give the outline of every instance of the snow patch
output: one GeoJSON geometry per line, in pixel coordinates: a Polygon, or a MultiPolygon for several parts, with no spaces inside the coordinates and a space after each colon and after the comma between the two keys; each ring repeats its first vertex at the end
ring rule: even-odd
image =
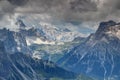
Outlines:
{"type": "Polygon", "coordinates": [[[36,59],[41,59],[41,56],[38,51],[36,51],[34,52],[32,57],[36,59]]]}
{"type": "Polygon", "coordinates": [[[120,30],[118,30],[115,32],[109,31],[105,33],[109,34],[109,36],[115,36],[120,39],[120,30]]]}
{"type": "Polygon", "coordinates": [[[35,37],[37,38],[28,38],[27,36],[26,41],[28,46],[34,44],[46,44],[55,45],[55,42],[44,41],[39,38],[35,37]]]}
{"type": "Polygon", "coordinates": [[[21,49],[20,46],[19,48],[18,46],[17,49],[20,53],[21,49]]]}

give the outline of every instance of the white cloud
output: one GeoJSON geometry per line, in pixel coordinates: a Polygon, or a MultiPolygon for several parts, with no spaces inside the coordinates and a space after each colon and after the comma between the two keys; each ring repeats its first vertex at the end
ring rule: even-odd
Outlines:
{"type": "Polygon", "coordinates": [[[14,23],[16,23],[16,19],[20,14],[17,13],[13,15],[9,14],[3,15],[5,16],[1,19],[0,24],[0,29],[5,28],[9,29],[13,31],[18,31],[19,29],[19,27],[14,23]]]}

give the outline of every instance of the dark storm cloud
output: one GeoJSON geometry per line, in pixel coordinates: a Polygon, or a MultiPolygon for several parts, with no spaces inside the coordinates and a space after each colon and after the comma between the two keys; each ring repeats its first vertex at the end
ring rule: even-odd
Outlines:
{"type": "Polygon", "coordinates": [[[14,10],[18,7],[23,6],[27,3],[28,0],[0,0],[0,19],[1,19],[6,15],[13,15],[16,11],[14,10]]]}
{"type": "Polygon", "coordinates": [[[8,0],[11,4],[19,6],[23,6],[24,5],[29,1],[27,0],[8,0]]]}
{"type": "Polygon", "coordinates": [[[90,21],[103,20],[110,16],[114,16],[112,18],[115,16],[119,17],[120,15],[120,0],[0,0],[0,11],[1,15],[3,13],[23,13],[21,14],[28,13],[34,13],[39,14],[44,13],[49,14],[54,18],[61,19],[59,20],[72,21],[90,21]]]}
{"type": "Polygon", "coordinates": [[[97,5],[93,2],[92,2],[89,0],[74,0],[76,1],[71,1],[70,4],[70,9],[74,11],[80,12],[85,11],[96,11],[97,9],[97,5]]]}
{"type": "Polygon", "coordinates": [[[32,1],[34,0],[29,0],[25,7],[26,9],[21,8],[17,9],[18,12],[22,12],[23,10],[23,12],[36,13],[47,13],[52,15],[50,16],[54,16],[52,17],[62,20],[68,21],[71,20],[69,21],[76,20],[84,20],[83,17],[85,15],[81,15],[85,13],[93,12],[97,11],[97,4],[94,2],[90,0],[36,0],[32,1]]]}

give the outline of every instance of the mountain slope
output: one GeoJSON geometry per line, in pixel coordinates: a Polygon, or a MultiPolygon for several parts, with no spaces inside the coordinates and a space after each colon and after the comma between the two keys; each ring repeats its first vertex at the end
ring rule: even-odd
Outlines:
{"type": "Polygon", "coordinates": [[[93,80],[89,77],[81,75],[79,78],[79,75],[70,71],[64,69],[58,66],[54,63],[46,60],[39,59],[39,60],[32,57],[31,54],[32,52],[27,45],[26,42],[24,35],[20,34],[22,33],[6,30],[8,29],[1,29],[0,32],[0,80],[52,80],[56,79],[65,80],[76,80],[77,76],[80,80],[83,79],[93,80]]]}
{"type": "Polygon", "coordinates": [[[8,80],[43,80],[48,78],[48,79],[52,77],[55,77],[67,79],[74,79],[77,75],[71,72],[65,70],[57,66],[53,63],[48,61],[36,60],[35,60],[29,55],[21,53],[17,53],[11,54],[6,53],[4,45],[4,43],[0,41],[0,56],[1,54],[0,59],[0,79],[5,80],[3,79],[8,80]]]}
{"type": "Polygon", "coordinates": [[[19,51],[23,52],[27,54],[28,53],[30,53],[30,51],[28,47],[27,46],[25,38],[22,34],[21,36],[21,33],[7,30],[5,27],[4,29],[0,29],[0,41],[3,41],[5,46],[6,51],[10,53],[11,54],[15,52],[19,52],[19,51]]]}
{"type": "Polygon", "coordinates": [[[57,62],[59,66],[60,63],[60,66],[77,73],[80,73],[97,78],[100,80],[119,80],[120,78],[120,59],[120,39],[118,33],[119,35],[120,26],[119,24],[114,22],[115,21],[107,21],[109,22],[104,22],[100,23],[100,25],[96,33],[90,35],[86,40],[86,41],[79,45],[75,47],[71,50],[66,53],[66,55],[57,62]]]}

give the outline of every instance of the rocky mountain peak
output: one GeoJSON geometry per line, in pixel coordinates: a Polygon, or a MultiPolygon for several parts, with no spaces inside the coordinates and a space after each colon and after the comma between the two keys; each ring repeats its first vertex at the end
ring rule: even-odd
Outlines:
{"type": "Polygon", "coordinates": [[[99,26],[97,31],[95,32],[98,34],[102,32],[106,32],[106,31],[110,30],[111,27],[117,25],[117,23],[111,20],[106,22],[101,22],[99,26]]]}
{"type": "Polygon", "coordinates": [[[19,29],[24,29],[26,26],[23,21],[19,19],[18,21],[17,19],[16,25],[17,25],[21,28],[19,29]]]}
{"type": "Polygon", "coordinates": [[[101,22],[98,28],[98,29],[95,34],[97,39],[99,39],[104,36],[107,35],[111,36],[115,36],[120,37],[119,34],[120,36],[120,24],[115,22],[111,20],[106,22],[101,22]]]}

